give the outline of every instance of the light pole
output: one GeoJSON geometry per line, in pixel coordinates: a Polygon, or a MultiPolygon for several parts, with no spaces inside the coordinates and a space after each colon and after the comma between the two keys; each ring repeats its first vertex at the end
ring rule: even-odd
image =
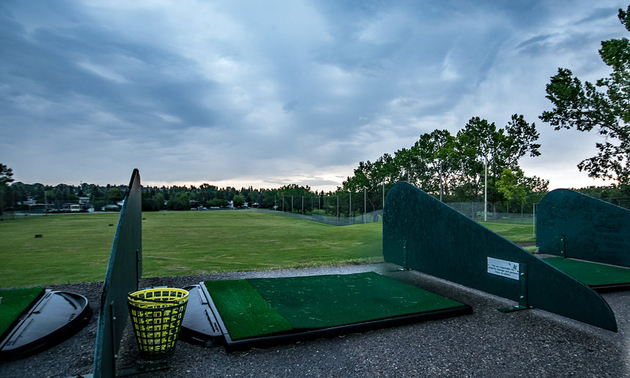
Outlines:
{"type": "Polygon", "coordinates": [[[488,164],[487,157],[486,155],[484,162],[485,169],[484,186],[484,222],[487,222],[487,166],[488,164]]]}
{"type": "Polygon", "coordinates": [[[364,210],[363,223],[366,223],[366,219],[367,215],[366,216],[367,210],[367,201],[366,203],[367,190],[368,189],[364,188],[364,210]]]}
{"type": "Polygon", "coordinates": [[[382,187],[382,200],[383,208],[384,210],[385,202],[385,195],[384,182],[383,180],[382,187]]]}

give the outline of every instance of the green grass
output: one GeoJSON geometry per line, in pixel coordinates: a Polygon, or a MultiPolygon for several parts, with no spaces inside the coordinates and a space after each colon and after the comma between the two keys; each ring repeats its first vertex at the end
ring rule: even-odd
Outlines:
{"type": "Polygon", "coordinates": [[[113,214],[76,214],[20,217],[15,220],[7,220],[0,222],[0,287],[11,287],[45,285],[75,282],[103,281],[119,214],[113,214]],[[42,235],[41,239],[34,237],[38,234],[42,235]]]}
{"type": "Polygon", "coordinates": [[[530,224],[513,224],[505,223],[483,222],[479,222],[484,226],[497,233],[509,240],[515,243],[524,243],[535,242],[536,240],[533,234],[533,226],[530,224]]]}
{"type": "MultiPolygon", "coordinates": [[[[259,213],[254,211],[217,211],[195,212],[179,212],[143,213],[143,277],[199,274],[204,273],[334,265],[361,262],[382,262],[382,236],[381,223],[339,227],[272,214],[259,213]]],[[[69,214],[20,218],[0,223],[0,287],[13,287],[96,281],[104,279],[119,214],[69,214]],[[43,238],[35,238],[35,234],[41,234],[43,238]]]]}
{"type": "MultiPolygon", "coordinates": [[[[337,227],[283,216],[252,211],[211,211],[195,212],[178,212],[143,213],[143,277],[173,276],[234,271],[242,271],[338,265],[343,264],[382,261],[382,223],[337,227]]],[[[0,222],[0,287],[16,287],[97,281],[104,279],[119,213],[101,214],[75,214],[21,217],[0,222]],[[41,234],[42,238],[35,238],[35,234],[41,234]]],[[[486,223],[486,226],[517,242],[532,241],[531,226],[486,223]]]]}
{"type": "Polygon", "coordinates": [[[45,289],[41,287],[36,287],[34,288],[4,290],[0,290],[0,297],[2,298],[2,302],[0,305],[0,340],[2,340],[5,333],[33,303],[45,289]]]}

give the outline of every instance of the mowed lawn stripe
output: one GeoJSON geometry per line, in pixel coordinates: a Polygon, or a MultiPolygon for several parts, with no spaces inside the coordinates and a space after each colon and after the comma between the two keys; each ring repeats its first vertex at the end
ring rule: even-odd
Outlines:
{"type": "MultiPolygon", "coordinates": [[[[255,211],[184,211],[172,212],[143,213],[143,264],[145,277],[171,276],[233,271],[243,271],[333,265],[356,262],[382,262],[382,232],[380,223],[342,227],[338,227],[272,214],[259,213],[255,211]]],[[[0,223],[0,287],[17,287],[80,282],[103,281],[119,214],[77,214],[22,217],[0,223]],[[35,238],[35,234],[41,234],[42,238],[35,238]]]]}

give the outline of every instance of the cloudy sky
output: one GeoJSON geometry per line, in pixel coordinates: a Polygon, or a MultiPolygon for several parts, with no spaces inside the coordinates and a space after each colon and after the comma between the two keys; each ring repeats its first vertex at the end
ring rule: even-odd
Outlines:
{"type": "Polygon", "coordinates": [[[601,184],[576,169],[577,162],[594,155],[598,135],[554,130],[537,117],[552,106],[545,98],[545,85],[560,66],[571,69],[580,79],[595,80],[610,73],[597,54],[601,40],[628,36],[617,18],[617,9],[627,7],[628,2],[603,0],[535,0],[526,2],[502,0],[323,0],[241,1],[147,0],[57,1],[3,0],[0,4],[0,162],[13,168],[17,182],[127,184],[133,168],[139,168],[144,185],[201,185],[272,187],[293,183],[333,191],[359,163],[412,145],[421,134],[440,128],[456,133],[475,115],[504,127],[513,113],[522,114],[539,128],[542,157],[521,159],[525,173],[551,180],[551,188],[601,184]]]}

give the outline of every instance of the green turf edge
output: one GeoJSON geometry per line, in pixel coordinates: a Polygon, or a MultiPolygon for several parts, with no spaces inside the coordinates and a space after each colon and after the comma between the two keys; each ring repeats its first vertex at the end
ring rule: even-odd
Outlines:
{"type": "Polygon", "coordinates": [[[12,327],[19,319],[22,314],[30,308],[41,295],[45,289],[42,287],[36,287],[32,288],[8,289],[0,289],[0,297],[2,298],[2,302],[0,305],[0,340],[2,340],[12,327]]]}
{"type": "Polygon", "coordinates": [[[295,329],[317,329],[357,323],[462,306],[463,304],[391,278],[372,272],[355,274],[278,278],[269,279],[265,278],[247,280],[295,329]]]}
{"type": "Polygon", "coordinates": [[[599,286],[621,284],[626,284],[630,283],[630,268],[612,266],[603,264],[560,257],[547,257],[542,259],[553,266],[575,279],[589,286],[599,286]]]}
{"type": "Polygon", "coordinates": [[[289,331],[293,330],[288,321],[274,310],[246,280],[224,280],[220,281],[205,281],[204,283],[210,294],[215,304],[232,340],[237,340],[289,331]]]}

